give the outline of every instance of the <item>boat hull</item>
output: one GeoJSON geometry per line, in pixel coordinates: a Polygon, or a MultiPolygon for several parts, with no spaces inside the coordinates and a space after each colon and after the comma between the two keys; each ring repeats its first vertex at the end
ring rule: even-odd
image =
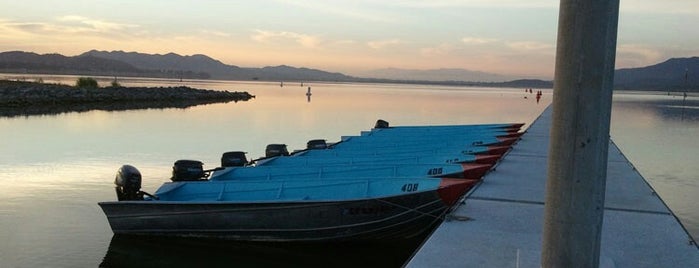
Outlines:
{"type": "Polygon", "coordinates": [[[114,234],[153,235],[189,237],[210,237],[249,241],[343,241],[410,238],[419,235],[440,221],[452,204],[445,203],[437,190],[383,198],[346,201],[320,202],[241,203],[223,202],[197,203],[148,201],[106,202],[99,203],[107,217],[114,234]]]}

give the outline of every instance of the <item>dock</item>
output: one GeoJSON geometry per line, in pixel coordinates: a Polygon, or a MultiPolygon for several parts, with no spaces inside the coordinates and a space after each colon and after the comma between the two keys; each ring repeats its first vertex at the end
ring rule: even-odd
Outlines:
{"type": "MultiPolygon", "coordinates": [[[[552,108],[548,107],[529,127],[521,139],[505,157],[483,178],[482,182],[466,194],[463,201],[426,240],[407,263],[405,267],[541,267],[541,254],[547,170],[547,160],[552,108]]],[[[615,144],[610,139],[603,226],[600,254],[600,267],[699,267],[699,247],[677,218],[647,182],[628,160],[615,144]]]]}

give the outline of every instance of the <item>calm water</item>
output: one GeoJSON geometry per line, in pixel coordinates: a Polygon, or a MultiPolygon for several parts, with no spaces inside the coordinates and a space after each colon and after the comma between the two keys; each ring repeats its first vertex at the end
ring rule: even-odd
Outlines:
{"type": "MultiPolygon", "coordinates": [[[[95,111],[41,116],[0,118],[0,241],[0,267],[94,267],[104,264],[115,267],[231,266],[246,267],[273,266],[399,266],[419,242],[348,245],[312,245],[292,246],[164,239],[137,239],[113,236],[106,219],[96,202],[115,199],[112,183],[117,167],[129,163],[139,168],[144,178],[144,190],[152,192],[169,177],[172,164],[177,159],[197,159],[205,162],[205,169],[218,166],[221,152],[237,150],[247,151],[249,158],[262,156],[267,143],[287,143],[291,149],[304,148],[307,140],[320,138],[335,142],[343,135],[353,135],[370,128],[379,117],[394,125],[467,124],[504,122],[531,122],[552,101],[548,89],[539,103],[519,89],[489,89],[434,86],[312,83],[306,84],[251,83],[220,81],[178,81],[137,79],[119,81],[124,85],[184,85],[201,88],[247,91],[257,96],[252,101],[201,106],[184,109],[157,109],[114,112],[95,111]],[[313,89],[310,100],[305,95],[308,85],[313,89]]],[[[699,206],[692,197],[699,196],[699,170],[695,158],[698,147],[694,141],[699,134],[699,104],[694,96],[683,103],[682,98],[662,95],[615,95],[612,137],[694,235],[699,236],[699,206]]],[[[72,84],[75,78],[67,76],[43,77],[44,81],[72,84]]]]}

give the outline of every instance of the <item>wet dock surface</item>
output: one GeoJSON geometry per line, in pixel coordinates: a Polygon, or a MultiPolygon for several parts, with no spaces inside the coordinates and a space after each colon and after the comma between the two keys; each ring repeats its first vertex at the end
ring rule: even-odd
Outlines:
{"type": "MultiPolygon", "coordinates": [[[[434,232],[407,263],[406,267],[540,267],[549,138],[552,107],[548,107],[532,124],[525,135],[476,188],[467,194],[464,204],[460,205],[434,232]]],[[[699,267],[699,249],[679,221],[648,183],[636,170],[614,143],[610,140],[604,216],[600,257],[600,267],[699,267]]]]}

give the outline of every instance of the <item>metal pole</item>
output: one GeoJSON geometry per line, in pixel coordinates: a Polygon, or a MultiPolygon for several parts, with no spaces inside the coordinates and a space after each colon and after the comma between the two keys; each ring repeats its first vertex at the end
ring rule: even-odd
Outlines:
{"type": "Polygon", "coordinates": [[[685,90],[683,94],[682,110],[681,117],[682,122],[684,119],[686,104],[687,92],[689,87],[688,80],[688,68],[685,68],[685,74],[684,78],[685,82],[684,81],[685,86],[685,90]]]}
{"type": "Polygon", "coordinates": [[[608,147],[619,6],[619,0],[561,0],[560,4],[552,118],[551,137],[549,151],[547,189],[545,208],[542,253],[542,267],[595,267],[599,266],[601,231],[603,219],[608,147]]]}

